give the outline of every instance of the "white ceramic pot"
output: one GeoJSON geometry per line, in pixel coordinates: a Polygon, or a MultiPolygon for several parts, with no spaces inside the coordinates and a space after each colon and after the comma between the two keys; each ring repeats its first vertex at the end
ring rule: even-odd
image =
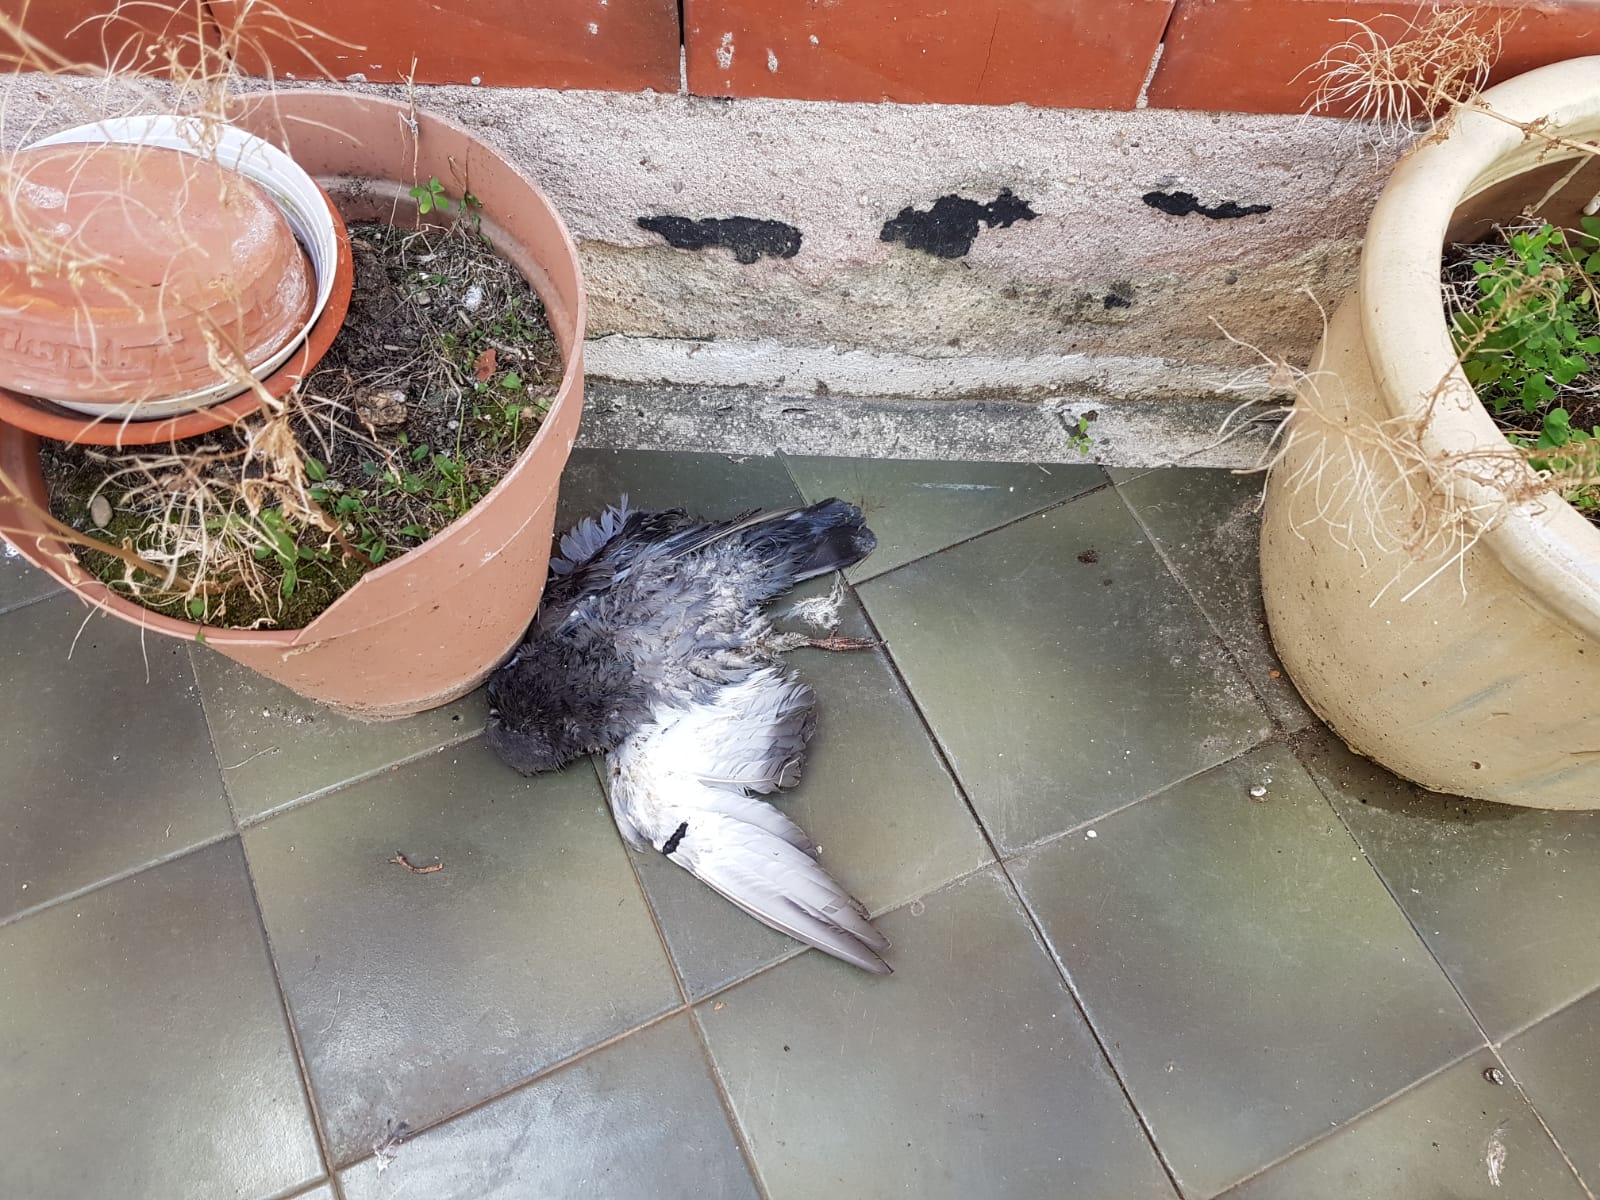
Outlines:
{"type": "MultiPolygon", "coordinates": [[[[1520,126],[1484,113],[1462,112],[1441,138],[1427,141],[1401,160],[1375,209],[1366,234],[1358,289],[1334,315],[1297,403],[1289,450],[1269,476],[1260,563],[1268,617],[1280,657],[1307,702],[1356,750],[1429,789],[1546,809],[1600,808],[1600,531],[1551,491],[1506,501],[1506,492],[1481,478],[1488,467],[1505,463],[1505,442],[1456,363],[1439,290],[1442,244],[1475,237],[1529,205],[1555,224],[1572,225],[1600,199],[1600,159],[1526,135],[1520,126]],[[1428,462],[1458,465],[1437,471],[1427,500],[1433,511],[1459,513],[1463,531],[1488,518],[1488,528],[1456,542],[1454,555],[1437,541],[1420,554],[1408,541],[1419,511],[1396,484],[1425,478],[1379,449],[1379,428],[1414,445],[1428,462]],[[1488,451],[1478,467],[1459,455],[1488,451]]],[[[1542,122],[1546,131],[1577,142],[1600,142],[1600,56],[1544,67],[1489,89],[1482,100],[1509,122],[1542,122]]],[[[1519,469],[1512,481],[1524,489],[1531,478],[1519,469]]]]}

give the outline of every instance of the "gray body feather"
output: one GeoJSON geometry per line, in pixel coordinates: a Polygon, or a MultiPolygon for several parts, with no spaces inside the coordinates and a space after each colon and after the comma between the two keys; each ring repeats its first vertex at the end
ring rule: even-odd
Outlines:
{"type": "Polygon", "coordinates": [[[698,522],[681,512],[640,513],[623,506],[581,523],[563,539],[530,637],[490,681],[487,740],[507,763],[526,773],[552,769],[583,753],[607,753],[610,799],[619,830],[631,845],[664,853],[746,912],[793,937],[870,971],[888,972],[880,953],[888,947],[860,904],[816,864],[816,848],[788,817],[758,798],[797,784],[814,721],[815,695],[783,666],[773,628],[761,612],[762,604],[801,580],[859,562],[876,544],[854,507],[832,499],[810,507],[757,514],[722,523],[698,522]]]}

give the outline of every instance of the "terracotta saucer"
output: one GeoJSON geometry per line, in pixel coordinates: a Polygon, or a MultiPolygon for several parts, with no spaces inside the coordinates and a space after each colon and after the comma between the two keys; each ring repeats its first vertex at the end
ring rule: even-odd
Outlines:
{"type": "MultiPolygon", "coordinates": [[[[159,444],[210,433],[258,410],[262,402],[254,388],[223,402],[170,418],[141,421],[110,417],[89,417],[40,399],[0,387],[0,422],[49,438],[70,443],[118,447],[159,444]]],[[[260,382],[269,396],[282,397],[302,381],[326,353],[341,328],[348,309],[353,280],[352,259],[345,222],[330,197],[318,187],[332,215],[337,234],[337,253],[332,293],[305,341],[293,352],[287,362],[260,382]]]]}

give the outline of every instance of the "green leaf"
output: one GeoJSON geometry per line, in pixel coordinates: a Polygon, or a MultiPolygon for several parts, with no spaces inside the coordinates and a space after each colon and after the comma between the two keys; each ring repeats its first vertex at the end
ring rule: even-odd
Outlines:
{"type": "Polygon", "coordinates": [[[1567,444],[1571,439],[1570,416],[1565,408],[1556,408],[1544,415],[1541,435],[1535,447],[1541,449],[1558,448],[1567,444]]]}
{"type": "Polygon", "coordinates": [[[298,581],[296,569],[292,566],[286,566],[280,587],[280,591],[283,597],[288,598],[293,596],[298,581]]]}
{"type": "Polygon", "coordinates": [[[514,371],[508,371],[501,379],[500,386],[507,390],[514,390],[522,387],[522,380],[519,374],[514,371]]]}
{"type": "Polygon", "coordinates": [[[186,609],[190,618],[199,621],[205,616],[206,606],[203,597],[195,596],[187,600],[186,609]]]}
{"type": "Polygon", "coordinates": [[[319,482],[327,479],[327,468],[318,460],[308,456],[305,461],[305,471],[308,479],[319,482]]]}

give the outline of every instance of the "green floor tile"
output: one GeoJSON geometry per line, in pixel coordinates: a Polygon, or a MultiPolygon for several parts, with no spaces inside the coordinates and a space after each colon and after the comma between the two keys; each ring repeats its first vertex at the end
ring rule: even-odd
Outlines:
{"type": "Polygon", "coordinates": [[[1272,648],[1262,601],[1259,567],[1259,503],[1264,478],[1259,474],[1236,475],[1223,470],[1172,469],[1147,472],[1119,486],[1119,491],[1167,557],[1243,667],[1251,683],[1281,727],[1296,730],[1318,723],[1287,677],[1272,648]]]}
{"type": "Polygon", "coordinates": [[[836,496],[861,506],[880,543],[872,557],[846,572],[853,581],[869,578],[1104,484],[1107,476],[1096,466],[888,460],[786,456],[785,462],[809,502],[836,496]]]}
{"type": "MultiPolygon", "coordinates": [[[[777,801],[822,847],[824,866],[875,912],[894,907],[945,884],[992,858],[970,813],[941,764],[920,721],[880,652],[831,652],[809,649],[791,654],[790,661],[818,695],[818,726],[800,786],[777,801]]],[[[634,855],[641,877],[689,992],[696,997],[733,981],[797,948],[797,943],[746,916],[680,868],[653,852],[634,855]]],[[[848,637],[869,633],[857,603],[847,599],[838,632],[848,637]]],[[[828,593],[832,580],[817,580],[772,605],[779,617],[796,598],[828,593]]]]}
{"type": "Polygon", "coordinates": [[[1347,750],[1329,735],[1304,745],[1304,759],[1491,1038],[1496,1042],[1600,986],[1600,938],[1593,933],[1600,918],[1600,813],[1549,813],[1423,793],[1347,750]]]}
{"type": "Polygon", "coordinates": [[[709,1074],[700,1043],[687,1016],[678,1016],[636,1033],[510,1095],[403,1144],[382,1172],[372,1158],[342,1173],[346,1200],[531,1200],[536,1197],[621,1197],[729,1200],[757,1195],[709,1074]]]}
{"type": "Polygon", "coordinates": [[[1227,1194],[1226,1200],[1453,1200],[1583,1200],[1586,1195],[1515,1086],[1491,1083],[1485,1073],[1499,1069],[1495,1057],[1485,1049],[1227,1194]]]}
{"type": "Polygon", "coordinates": [[[262,909],[337,1163],[365,1156],[390,1122],[422,1127],[541,1072],[560,1060],[667,1010],[679,1001],[668,963],[588,763],[560,774],[527,781],[509,770],[477,739],[312,801],[246,830],[245,839],[262,909]],[[388,860],[399,849],[419,868],[442,860],[443,870],[418,875],[388,860]]]}
{"type": "Polygon", "coordinates": [[[87,1200],[100,1197],[251,1198],[285,1193],[323,1173],[240,847],[229,839],[0,929],[0,1060],[6,1084],[0,1091],[0,1195],[31,1200],[87,1200]]]}
{"type": "Polygon", "coordinates": [[[1509,1068],[1593,1192],[1600,1188],[1600,1085],[1600,993],[1593,993],[1507,1042],[1501,1052],[1509,1068]]]}
{"type": "Polygon", "coordinates": [[[1167,1200],[1173,1192],[1059,976],[1044,956],[1009,889],[992,869],[935,893],[882,922],[896,949],[897,974],[879,978],[807,953],[702,1004],[697,1012],[758,1171],[771,1200],[809,1200],[813,1197],[1026,1198],[1069,1196],[1076,1200],[1167,1200]]]}
{"type": "Polygon", "coordinates": [[[487,711],[481,689],[454,703],[416,716],[390,722],[364,722],[349,718],[306,699],[207,648],[195,646],[192,655],[221,770],[235,814],[244,823],[306,797],[481,732],[487,711]]]}
{"type": "Polygon", "coordinates": [[[28,603],[59,590],[59,586],[45,573],[32,566],[6,542],[0,539],[0,613],[28,603]]]}
{"type": "Polygon", "coordinates": [[[0,753],[0,919],[229,832],[232,825],[184,643],[140,631],[88,609],[66,594],[0,615],[0,753]]]}
{"type": "Polygon", "coordinates": [[[683,508],[693,515],[718,519],[749,510],[798,504],[802,500],[781,460],[774,457],[743,457],[721,454],[575,449],[562,478],[556,527],[558,535],[580,520],[618,503],[625,493],[632,508],[648,510],[683,508]]]}
{"type": "Polygon", "coordinates": [[[992,835],[1004,850],[1014,849],[1087,820],[1242,752],[1270,733],[1269,718],[1194,605],[1158,557],[1117,495],[1108,488],[863,584],[859,592],[992,835]]]}
{"type": "Polygon", "coordinates": [[[1133,1099],[1186,1192],[1213,1194],[1482,1044],[1469,1015],[1319,792],[1285,747],[1271,746],[1111,816],[1020,858],[1011,869],[1124,1076],[1133,1099]]]}

